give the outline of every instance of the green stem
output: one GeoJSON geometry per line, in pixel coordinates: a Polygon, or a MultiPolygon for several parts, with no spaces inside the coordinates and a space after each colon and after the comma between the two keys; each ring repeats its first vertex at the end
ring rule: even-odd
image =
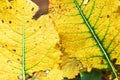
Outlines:
{"type": "Polygon", "coordinates": [[[22,74],[23,80],[25,80],[26,73],[25,64],[25,52],[26,54],[25,47],[25,26],[23,24],[22,31],[22,74]]]}

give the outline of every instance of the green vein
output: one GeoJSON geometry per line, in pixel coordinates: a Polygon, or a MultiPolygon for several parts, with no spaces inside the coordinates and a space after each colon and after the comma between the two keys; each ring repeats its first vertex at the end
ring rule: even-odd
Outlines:
{"type": "Polygon", "coordinates": [[[102,21],[98,23],[100,24],[97,25],[97,27],[92,26],[94,27],[94,30],[96,30],[100,27],[105,23],[105,20],[102,21]]]}
{"type": "Polygon", "coordinates": [[[90,37],[82,38],[70,40],[63,40],[65,41],[72,42],[76,42],[77,41],[90,39],[93,37],[91,35],[90,37]]]}
{"type": "Polygon", "coordinates": [[[94,5],[95,5],[96,0],[94,0],[93,3],[90,13],[88,17],[88,20],[90,18],[92,14],[95,7],[94,5]]]}
{"type": "Polygon", "coordinates": [[[92,35],[99,47],[103,53],[108,62],[108,63],[112,70],[115,77],[118,78],[115,68],[111,62],[109,57],[108,56],[108,55],[105,49],[101,43],[99,39],[96,34],[91,25],[88,21],[86,17],[81,9],[81,8],[78,3],[77,0],[74,0],[74,2],[78,10],[86,25],[90,31],[92,35]]]}
{"type": "Polygon", "coordinates": [[[78,34],[89,33],[89,31],[86,31],[82,32],[63,32],[63,34],[78,34]]]}
{"type": "Polygon", "coordinates": [[[109,53],[109,54],[113,54],[111,53],[119,46],[120,42],[113,48],[112,49],[109,53]]]}
{"type": "Polygon", "coordinates": [[[25,52],[26,54],[25,47],[25,22],[24,25],[22,27],[22,74],[23,80],[25,80],[26,73],[25,64],[25,52]]]}
{"type": "Polygon", "coordinates": [[[91,48],[96,47],[97,44],[92,45],[87,47],[85,47],[78,50],[83,50],[91,48]]]}
{"type": "Polygon", "coordinates": [[[79,23],[61,23],[61,25],[69,24],[73,24],[77,25],[84,24],[83,22],[79,23]]]}
{"type": "Polygon", "coordinates": [[[107,49],[108,50],[112,44],[112,43],[116,38],[116,36],[117,38],[120,33],[118,32],[112,39],[110,43],[108,44],[107,49]]]}
{"type": "Polygon", "coordinates": [[[49,52],[50,54],[49,50],[50,52],[50,47],[48,50],[42,58],[35,64],[29,68],[26,69],[26,71],[27,71],[39,65],[45,57],[45,55],[46,57],[49,52]]]}
{"type": "Polygon", "coordinates": [[[7,35],[6,34],[7,37],[17,43],[21,43],[20,42],[12,38],[7,35]]]}
{"type": "MultiPolygon", "coordinates": [[[[103,9],[105,5],[105,4],[104,4],[101,9],[99,13],[98,17],[95,22],[93,27],[95,28],[100,19],[101,15],[102,15],[103,9]]],[[[106,1],[104,2],[106,3],[106,1]]]]}
{"type": "Polygon", "coordinates": [[[23,80],[25,80],[25,73],[26,75],[25,68],[25,30],[23,25],[23,27],[22,31],[23,29],[22,34],[23,32],[22,37],[22,72],[23,80]]]}
{"type": "MultiPolygon", "coordinates": [[[[5,47],[4,49],[8,51],[13,54],[13,52],[9,49],[5,47]]],[[[14,53],[14,55],[18,56],[22,56],[20,55],[14,53]]]]}
{"type": "Polygon", "coordinates": [[[102,40],[100,41],[104,42],[109,30],[111,26],[110,25],[110,20],[106,30],[102,40]]]}
{"type": "Polygon", "coordinates": [[[77,14],[73,14],[69,15],[63,14],[61,15],[69,17],[70,15],[70,17],[73,16],[79,16],[78,12],[77,14]]]}
{"type": "MultiPolygon", "coordinates": [[[[105,37],[106,37],[109,30],[111,26],[111,21],[109,17],[109,24],[108,22],[107,30],[102,40],[104,43],[105,37]]],[[[112,16],[112,11],[111,14],[112,16]]]]}

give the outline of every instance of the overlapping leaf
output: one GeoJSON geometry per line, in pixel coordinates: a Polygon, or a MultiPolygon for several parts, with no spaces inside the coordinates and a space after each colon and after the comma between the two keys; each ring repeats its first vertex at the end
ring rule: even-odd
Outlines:
{"type": "Polygon", "coordinates": [[[47,71],[47,70],[51,71],[51,69],[57,69],[60,62],[60,58],[61,52],[57,50],[56,45],[59,41],[59,38],[57,33],[55,29],[54,30],[54,25],[50,19],[49,16],[43,16],[37,20],[32,19],[35,13],[38,9],[38,7],[34,3],[29,0],[0,0],[0,79],[9,80],[15,80],[20,79],[25,80],[26,77],[27,79],[27,75],[31,76],[34,73],[41,70],[43,71],[47,71]]]}
{"type": "Polygon", "coordinates": [[[116,71],[115,66],[114,68],[113,62],[119,65],[120,63],[120,33],[120,25],[119,23],[120,19],[119,10],[120,12],[119,3],[120,3],[119,0],[101,0],[103,1],[97,0],[50,0],[50,15],[53,20],[55,23],[56,28],[59,33],[61,40],[62,49],[63,54],[68,54],[70,58],[71,57],[74,57],[80,60],[80,61],[83,65],[84,68],[85,66],[88,70],[89,71],[93,68],[101,69],[106,68],[108,68],[112,70],[114,74],[115,77],[118,77],[116,71]]]}
{"type": "Polygon", "coordinates": [[[75,58],[72,58],[68,57],[68,55],[65,56],[65,55],[62,57],[61,70],[63,73],[63,77],[67,77],[67,78],[71,79],[76,77],[80,71],[81,67],[82,69],[82,64],[79,62],[80,61],[75,58]]]}

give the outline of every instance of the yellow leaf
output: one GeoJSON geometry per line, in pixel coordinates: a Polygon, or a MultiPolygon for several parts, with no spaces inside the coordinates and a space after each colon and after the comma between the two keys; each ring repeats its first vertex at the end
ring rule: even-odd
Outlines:
{"type": "Polygon", "coordinates": [[[65,49],[60,51],[64,52],[62,53],[64,54],[68,54],[69,56],[77,58],[83,65],[83,67],[85,67],[89,70],[87,71],[91,71],[92,68],[103,69],[108,69],[112,70],[113,73],[116,78],[118,77],[117,72],[116,73],[117,69],[113,64],[115,64],[120,65],[120,33],[120,23],[119,25],[120,19],[120,7],[119,9],[120,3],[119,5],[120,1],[118,0],[102,0],[104,1],[96,0],[54,0],[50,0],[50,11],[49,9],[50,15],[56,26],[56,28],[60,36],[61,44],[61,46],[65,49]]]}
{"type": "Polygon", "coordinates": [[[80,64],[79,60],[75,59],[77,58],[72,58],[68,57],[68,55],[65,56],[65,54],[62,58],[61,69],[63,72],[63,76],[68,78],[71,79],[75,78],[78,74],[79,73],[81,68],[82,68],[82,64],[80,64]]]}
{"type": "Polygon", "coordinates": [[[34,72],[42,70],[44,71],[47,70],[51,70],[52,68],[56,68],[58,67],[60,62],[60,58],[61,52],[57,49],[55,47],[56,45],[59,41],[59,37],[54,27],[54,24],[51,19],[47,15],[43,16],[36,20],[32,19],[38,8],[34,3],[29,0],[11,0],[13,1],[5,0],[0,0],[0,4],[2,4],[2,6],[0,6],[0,79],[9,80],[15,80],[19,79],[26,80],[27,75],[32,75],[34,72]]]}

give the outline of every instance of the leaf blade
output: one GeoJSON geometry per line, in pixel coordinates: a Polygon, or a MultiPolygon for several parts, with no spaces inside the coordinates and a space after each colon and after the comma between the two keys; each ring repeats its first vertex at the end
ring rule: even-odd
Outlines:
{"type": "MultiPolygon", "coordinates": [[[[9,2],[8,0],[1,0],[0,3],[1,4],[5,4],[0,7],[0,53],[1,57],[0,62],[3,64],[0,64],[0,79],[13,80],[21,79],[25,80],[29,77],[26,76],[30,76],[31,77],[33,73],[37,73],[37,71],[42,71],[44,72],[48,70],[50,71],[50,74],[54,68],[56,70],[60,73],[60,76],[55,76],[61,78],[62,73],[59,69],[60,57],[61,53],[57,47],[56,48],[56,43],[57,45],[59,41],[59,37],[58,34],[55,29],[54,26],[53,22],[51,20],[48,15],[41,16],[39,19],[35,20],[32,19],[32,18],[38,9],[38,8],[32,1],[28,0],[20,0],[22,1],[17,0],[13,0],[9,2]]],[[[39,79],[40,77],[41,76],[37,77],[33,77],[36,79],[39,79]]]]}
{"type": "Polygon", "coordinates": [[[74,0],[74,2],[76,6],[79,11],[79,12],[83,19],[85,23],[89,29],[95,40],[98,45],[102,51],[106,58],[113,72],[115,77],[118,78],[115,67],[113,65],[109,57],[108,56],[108,55],[101,42],[100,41],[100,40],[97,36],[95,32],[92,28],[89,22],[85,16],[78,3],[77,0],[74,0]]]}
{"type": "Polygon", "coordinates": [[[63,49],[61,50],[66,56],[66,54],[69,55],[70,58],[74,57],[78,59],[83,64],[82,68],[87,68],[87,71],[91,71],[92,68],[103,69],[110,69],[112,68],[116,77],[118,77],[116,72],[117,72],[114,67],[115,64],[111,64],[114,62],[112,62],[115,58],[116,62],[117,65],[117,63],[119,64],[119,47],[120,49],[119,43],[120,39],[118,39],[120,29],[117,27],[120,26],[119,23],[116,22],[118,18],[114,19],[116,18],[114,17],[118,15],[115,13],[118,5],[118,1],[108,0],[101,1],[97,0],[91,0],[86,4],[82,4],[83,2],[83,0],[76,0],[78,4],[78,8],[76,8],[75,4],[75,0],[69,0],[71,1],[64,0],[60,1],[62,0],[55,1],[51,0],[52,4],[50,6],[50,15],[53,20],[56,24],[56,28],[60,36],[61,45],[63,49]],[[107,46],[111,43],[110,47],[111,48],[107,49],[107,46]],[[113,49],[112,48],[115,50],[111,53],[109,52],[113,49]],[[79,7],[81,10],[80,12],[78,9],[79,7]],[[118,59],[118,61],[116,60],[117,59],[118,59]],[[87,26],[86,24],[87,22],[87,26]],[[117,45],[117,49],[116,47],[117,45]]]}

